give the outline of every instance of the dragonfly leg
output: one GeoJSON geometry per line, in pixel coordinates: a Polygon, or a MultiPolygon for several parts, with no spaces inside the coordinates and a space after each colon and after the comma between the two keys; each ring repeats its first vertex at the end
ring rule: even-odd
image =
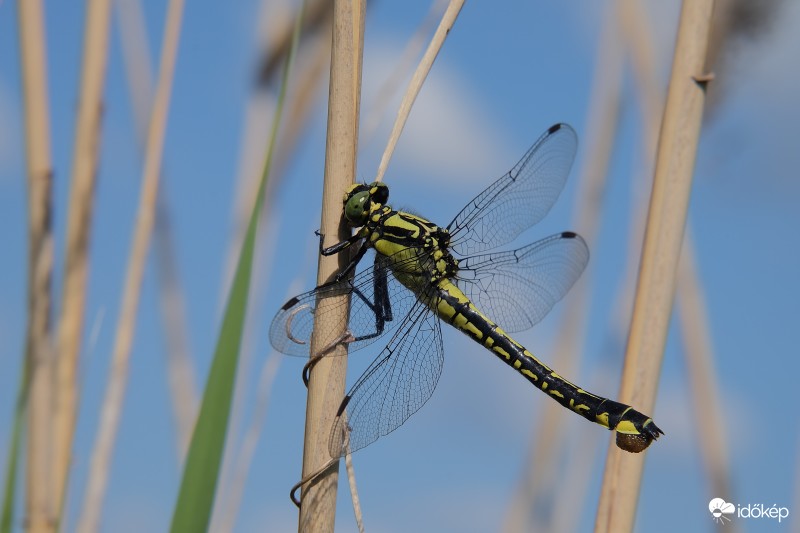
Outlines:
{"type": "MultiPolygon", "coordinates": [[[[324,235],[318,230],[314,232],[320,238],[319,247],[320,254],[324,256],[329,256],[337,254],[355,244],[364,240],[368,233],[367,228],[363,228],[345,240],[326,248],[323,243],[324,239],[324,235]]],[[[363,257],[370,246],[364,243],[345,268],[337,274],[335,281],[341,281],[347,278],[352,272],[363,257]]]]}
{"type": "Polygon", "coordinates": [[[353,335],[352,331],[347,329],[338,337],[313,355],[303,368],[303,380],[307,387],[311,370],[322,357],[342,342],[346,344],[358,341],[371,339],[383,334],[386,322],[393,319],[389,295],[387,271],[374,264],[375,274],[373,281],[374,301],[367,296],[357,287],[353,287],[351,296],[361,299],[374,314],[375,318],[375,331],[357,337],[353,335]]]}
{"type": "Polygon", "coordinates": [[[386,322],[394,320],[392,312],[388,286],[387,271],[376,264],[374,265],[373,290],[374,301],[369,298],[358,288],[354,288],[352,293],[354,297],[358,297],[368,306],[375,316],[375,331],[356,337],[356,341],[366,340],[374,338],[383,334],[386,322]]]}
{"type": "MultiPolygon", "coordinates": [[[[323,474],[327,472],[330,468],[336,464],[339,459],[338,455],[337,457],[333,457],[315,472],[311,473],[293,486],[290,491],[290,498],[295,505],[299,508],[301,505],[302,491],[299,498],[297,495],[297,491],[314,482],[323,474]]],[[[349,432],[351,429],[347,424],[343,429],[343,439],[344,443],[342,447],[346,455],[346,460],[349,460],[351,452],[349,442],[349,432]]],[[[347,468],[352,468],[349,464],[347,468]]]]}
{"type": "Polygon", "coordinates": [[[318,470],[307,476],[293,486],[290,491],[290,498],[295,505],[299,508],[301,506],[302,492],[300,497],[297,496],[297,491],[305,486],[314,482],[330,469],[332,466],[336,465],[339,458],[333,458],[326,463],[318,470]]]}
{"type": "Polygon", "coordinates": [[[329,352],[335,348],[338,344],[348,344],[357,340],[349,329],[346,329],[342,334],[320,350],[311,356],[308,362],[304,366],[302,372],[302,379],[307,388],[310,377],[310,373],[313,367],[329,352]]]}
{"type": "Polygon", "coordinates": [[[318,229],[314,232],[319,238],[319,250],[321,255],[328,256],[334,255],[354,244],[364,237],[358,232],[344,241],[339,242],[329,247],[324,246],[324,236],[318,229]]]}
{"type": "Polygon", "coordinates": [[[355,268],[364,256],[369,248],[369,247],[363,244],[362,245],[344,269],[342,269],[336,276],[334,281],[339,282],[349,278],[355,268]]]}
{"type": "Polygon", "coordinates": [[[376,274],[374,278],[374,290],[376,298],[376,303],[381,307],[381,313],[380,315],[383,320],[380,328],[375,328],[382,332],[383,321],[392,321],[393,317],[390,298],[389,295],[387,273],[385,269],[378,269],[376,265],[376,274]]]}

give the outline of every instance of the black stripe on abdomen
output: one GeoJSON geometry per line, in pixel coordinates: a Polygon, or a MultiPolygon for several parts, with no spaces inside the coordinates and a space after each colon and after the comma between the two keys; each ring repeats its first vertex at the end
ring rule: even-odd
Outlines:
{"type": "Polygon", "coordinates": [[[515,369],[526,379],[559,403],[591,421],[613,429],[629,408],[625,405],[593,394],[580,388],[565,379],[539,360],[523,346],[514,340],[497,325],[482,313],[469,301],[452,294],[441,288],[439,296],[447,306],[452,307],[453,313],[440,313],[440,317],[488,349],[504,362],[515,369]]]}
{"type": "Polygon", "coordinates": [[[492,352],[507,364],[514,368],[528,380],[559,403],[593,422],[617,431],[616,442],[618,447],[629,452],[638,453],[647,448],[649,444],[663,434],[651,418],[622,403],[598,396],[576,386],[559,375],[513,339],[473,305],[460,289],[446,279],[440,281],[433,294],[426,298],[429,305],[435,309],[440,318],[463,332],[492,352]]]}

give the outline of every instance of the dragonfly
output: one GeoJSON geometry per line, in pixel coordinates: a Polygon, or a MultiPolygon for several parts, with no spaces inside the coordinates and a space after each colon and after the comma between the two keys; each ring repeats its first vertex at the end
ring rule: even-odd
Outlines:
{"type": "Polygon", "coordinates": [[[510,251],[491,251],[510,242],[545,217],[562,191],[576,153],[577,135],[569,125],[559,123],[550,127],[523,156],[516,165],[467,204],[445,228],[417,215],[388,206],[389,186],[379,182],[352,185],[343,198],[343,218],[355,230],[351,237],[325,248],[320,234],[320,253],[326,256],[350,252],[348,264],[330,281],[290,299],[279,309],[270,326],[270,342],[281,353],[318,359],[343,341],[351,353],[390,335],[388,342],[344,397],[338,409],[329,438],[329,451],[333,460],[364,447],[398,428],[430,399],[441,374],[444,358],[441,323],[449,324],[482,346],[559,404],[593,422],[617,432],[616,443],[623,450],[639,453],[663,433],[652,418],[625,404],[592,393],[566,380],[509,335],[539,323],[579,278],[589,259],[588,245],[577,233],[565,231],[510,251]],[[371,264],[357,272],[357,267],[370,249],[375,251],[371,264]]]}

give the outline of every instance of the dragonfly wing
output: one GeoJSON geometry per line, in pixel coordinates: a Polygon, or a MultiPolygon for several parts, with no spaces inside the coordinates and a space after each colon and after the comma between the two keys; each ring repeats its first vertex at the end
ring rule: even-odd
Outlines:
{"type": "Polygon", "coordinates": [[[476,197],[457,215],[447,228],[451,235],[451,249],[460,255],[467,256],[511,242],[522,232],[540,221],[550,210],[562,190],[572,164],[577,149],[577,137],[573,129],[565,124],[556,124],[538,139],[515,166],[476,197]]]}
{"type": "Polygon", "coordinates": [[[326,284],[290,299],[278,312],[270,325],[270,341],[275,349],[284,354],[309,357],[311,341],[316,316],[318,332],[316,349],[320,351],[342,339],[344,333],[349,332],[355,340],[348,344],[349,351],[354,351],[370,344],[395,328],[400,320],[416,302],[416,295],[400,284],[391,272],[388,258],[376,254],[375,260],[370,267],[360,272],[351,280],[326,284]],[[349,322],[345,324],[342,317],[348,316],[342,310],[349,312],[349,322]]]}
{"type": "Polygon", "coordinates": [[[565,232],[548,237],[516,250],[473,256],[459,261],[459,271],[454,281],[482,312],[489,316],[508,332],[522,331],[531,327],[543,319],[557,302],[565,295],[582,273],[589,259],[588,247],[583,239],[575,233],[565,232]]]}
{"type": "Polygon", "coordinates": [[[343,402],[332,429],[329,448],[332,457],[344,456],[349,446],[349,451],[355,451],[364,447],[401,426],[408,418],[423,406],[433,393],[440,376],[443,364],[443,349],[439,318],[421,302],[412,309],[389,343],[351,389],[343,402]]]}

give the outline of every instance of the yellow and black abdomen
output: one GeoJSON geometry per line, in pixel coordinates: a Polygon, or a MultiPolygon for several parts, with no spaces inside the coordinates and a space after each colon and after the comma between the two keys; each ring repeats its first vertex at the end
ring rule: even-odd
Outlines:
{"type": "Polygon", "coordinates": [[[588,392],[563,378],[533,355],[475,307],[459,288],[445,278],[438,283],[438,291],[431,304],[441,319],[452,325],[491,351],[503,361],[514,368],[529,381],[560,404],[579,414],[585,418],[617,432],[617,445],[627,451],[640,452],[663,433],[650,418],[629,406],[588,392]]]}

